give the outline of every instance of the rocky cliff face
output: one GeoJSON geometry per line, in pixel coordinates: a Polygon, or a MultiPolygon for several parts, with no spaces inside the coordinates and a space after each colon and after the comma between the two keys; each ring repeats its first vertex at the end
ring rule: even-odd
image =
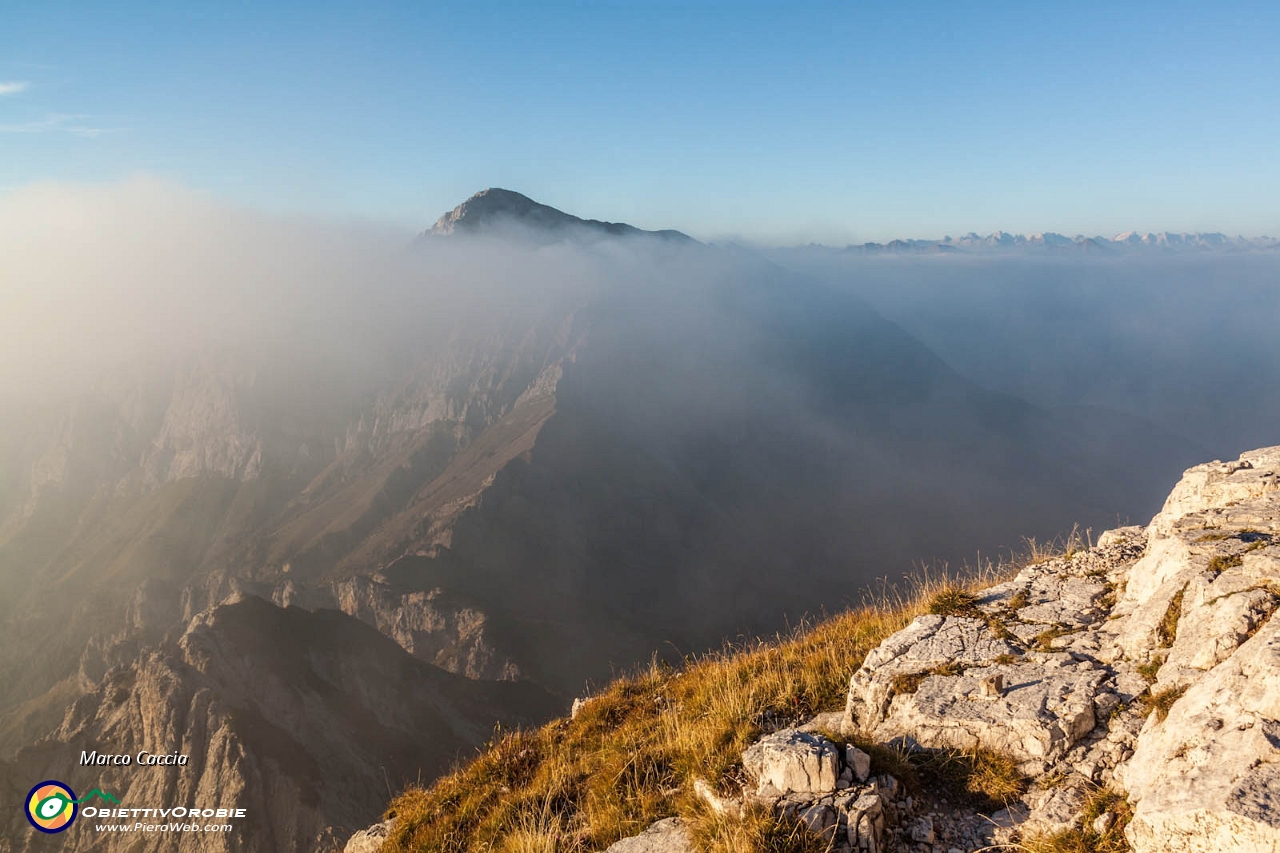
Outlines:
{"type": "Polygon", "coordinates": [[[1188,470],[1149,527],[1112,530],[1091,550],[1032,567],[976,599],[973,616],[925,616],[883,644],[852,677],[844,725],[877,740],[929,747],[989,748],[1014,756],[1034,781],[1023,808],[1004,818],[1025,836],[1079,827],[1084,802],[1097,786],[1113,786],[1128,798],[1134,813],[1124,832],[1134,851],[1254,851],[1280,848],[1280,655],[1280,627],[1271,619],[1280,599],[1280,450],[1272,447],[1188,470]]]}
{"type": "MultiPolygon", "coordinates": [[[[188,836],[180,834],[95,832],[91,818],[65,835],[63,847],[70,850],[330,850],[379,813],[386,791],[439,773],[464,750],[480,744],[497,724],[514,725],[544,718],[560,706],[552,697],[527,684],[471,681],[420,662],[374,630],[338,612],[281,609],[254,597],[199,615],[176,643],[144,652],[133,662],[110,669],[94,690],[77,700],[57,730],[1,767],[4,787],[14,793],[30,780],[58,778],[78,792],[100,787],[131,807],[207,806],[247,810],[232,833],[188,836]],[[179,753],[190,757],[185,767],[82,767],[78,762],[82,751],[135,756],[140,750],[159,755],[179,753]]],[[[7,850],[41,849],[42,838],[27,830],[15,796],[13,816],[5,816],[7,850]]]]}

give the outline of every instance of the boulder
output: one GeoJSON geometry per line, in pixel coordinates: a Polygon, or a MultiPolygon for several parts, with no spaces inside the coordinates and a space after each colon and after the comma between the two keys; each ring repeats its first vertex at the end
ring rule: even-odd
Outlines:
{"type": "Polygon", "coordinates": [[[743,766],[755,783],[754,794],[758,797],[777,797],[792,793],[809,794],[831,793],[836,790],[841,769],[839,748],[823,736],[794,729],[785,729],[762,738],[743,753],[743,766]]]}
{"type": "MultiPolygon", "coordinates": [[[[1043,772],[1095,726],[1095,700],[1108,673],[1100,664],[1064,653],[1024,653],[1020,647],[996,636],[989,624],[977,618],[923,616],[873,650],[851,680],[846,705],[846,724],[877,740],[930,748],[987,748],[1014,756],[1028,773],[1043,772]]],[[[1071,584],[1034,584],[1038,589],[1068,588],[1071,584]]],[[[1096,597],[1091,584],[1084,585],[1086,601],[1096,597]]]]}
{"type": "Polygon", "coordinates": [[[343,853],[379,853],[385,840],[393,828],[394,820],[388,820],[371,826],[352,835],[343,849],[343,853]]]}
{"type": "Polygon", "coordinates": [[[869,778],[871,766],[871,758],[869,754],[853,745],[846,745],[845,750],[845,765],[851,772],[853,780],[859,784],[865,783],[869,778]]]}
{"type": "Polygon", "coordinates": [[[655,822],[641,834],[620,840],[608,847],[605,853],[694,853],[695,849],[692,839],[682,820],[676,816],[655,822]]]}

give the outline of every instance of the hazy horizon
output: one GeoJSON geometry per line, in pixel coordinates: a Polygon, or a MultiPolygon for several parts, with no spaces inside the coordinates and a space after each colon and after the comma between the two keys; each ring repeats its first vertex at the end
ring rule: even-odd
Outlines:
{"type": "Polygon", "coordinates": [[[1280,169],[1272,152],[1280,120],[1279,95],[1260,82],[1280,78],[1280,9],[1273,4],[1136,3],[1050,8],[1011,3],[813,4],[781,14],[769,4],[650,4],[643,7],[498,3],[464,7],[397,4],[241,7],[20,3],[6,7],[0,28],[0,190],[48,180],[91,183],[152,174],[263,211],[361,219],[417,229],[480,188],[501,185],[586,218],[622,220],[647,229],[676,228],[704,240],[745,239],[769,245],[863,242],[1006,231],[1112,235],[1130,230],[1280,235],[1280,169]]]}

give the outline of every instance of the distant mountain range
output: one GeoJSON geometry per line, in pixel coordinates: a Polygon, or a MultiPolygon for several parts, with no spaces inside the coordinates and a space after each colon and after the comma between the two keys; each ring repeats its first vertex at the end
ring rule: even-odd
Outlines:
{"type": "Polygon", "coordinates": [[[939,240],[913,239],[851,244],[843,248],[812,245],[807,248],[835,251],[852,254],[925,254],[1002,252],[1011,251],[1116,253],[1139,251],[1163,252],[1204,251],[1272,251],[1280,249],[1280,239],[1265,236],[1253,238],[1231,236],[1218,232],[1175,233],[1164,231],[1157,233],[1124,232],[1111,237],[1078,235],[1071,237],[1053,232],[1044,232],[1027,235],[999,231],[984,235],[972,232],[958,238],[948,236],[939,240]]]}

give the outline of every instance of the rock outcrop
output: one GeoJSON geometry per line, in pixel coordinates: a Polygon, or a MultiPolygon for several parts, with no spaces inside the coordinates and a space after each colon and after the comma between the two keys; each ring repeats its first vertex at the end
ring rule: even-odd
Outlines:
{"type": "MultiPolygon", "coordinates": [[[[96,690],[78,699],[52,736],[20,751],[12,765],[0,765],[0,789],[18,790],[27,779],[60,779],[79,791],[97,787],[111,792],[126,807],[159,808],[196,805],[247,810],[230,832],[178,838],[162,832],[100,834],[87,827],[67,834],[62,845],[66,850],[337,850],[355,828],[366,825],[382,810],[387,792],[441,772],[462,752],[483,742],[491,733],[490,720],[514,726],[544,719],[560,707],[559,702],[528,683],[475,681],[437,669],[413,657],[370,627],[340,612],[281,609],[261,599],[248,598],[198,616],[176,643],[145,654],[135,663],[110,669],[96,690]],[[156,755],[183,754],[183,766],[82,766],[81,752],[134,756],[141,750],[156,755]]],[[[0,822],[0,839],[13,839],[13,851],[43,849],[17,809],[0,822]]]]}
{"type": "Polygon", "coordinates": [[[891,820],[896,822],[902,791],[897,781],[888,775],[869,780],[870,756],[853,745],[841,747],[822,735],[797,729],[786,729],[765,736],[743,753],[743,764],[750,782],[744,793],[746,801],[767,805],[781,818],[801,821],[812,832],[825,840],[834,851],[860,851],[874,853],[884,849],[886,824],[891,820]]]}
{"type": "Polygon", "coordinates": [[[765,737],[743,753],[743,765],[749,775],[756,783],[755,796],[777,798],[791,793],[808,794],[827,794],[835,791],[841,771],[841,757],[836,745],[822,737],[796,730],[783,730],[765,737]]]}
{"type": "MultiPolygon", "coordinates": [[[[1089,549],[1029,566],[1015,577],[955,606],[959,614],[923,616],[882,643],[852,676],[840,729],[851,734],[912,749],[987,749],[1013,757],[1032,782],[1015,829],[1003,836],[1045,834],[1079,826],[1087,798],[1101,787],[1113,787],[1128,797],[1133,812],[1124,834],[1136,853],[1280,850],[1280,625],[1269,618],[1280,603],[1280,447],[1189,469],[1149,526],[1108,531],[1089,549]]],[[[1094,821],[1105,832],[1116,816],[1101,814],[1094,821]]]]}
{"type": "Polygon", "coordinates": [[[1135,806],[1127,834],[1136,851],[1280,850],[1280,623],[1270,618],[1280,602],[1280,447],[1245,453],[1235,462],[1196,466],[1184,477],[1150,527],[1147,555],[1136,566],[1116,609],[1123,627],[1114,650],[1158,667],[1150,693],[1160,699],[1160,712],[1149,717],[1135,741],[1133,754],[1116,773],[1135,806]]]}
{"type": "Polygon", "coordinates": [[[656,822],[639,835],[622,839],[608,847],[605,853],[694,853],[695,848],[687,829],[680,818],[668,818],[656,822]]]}

